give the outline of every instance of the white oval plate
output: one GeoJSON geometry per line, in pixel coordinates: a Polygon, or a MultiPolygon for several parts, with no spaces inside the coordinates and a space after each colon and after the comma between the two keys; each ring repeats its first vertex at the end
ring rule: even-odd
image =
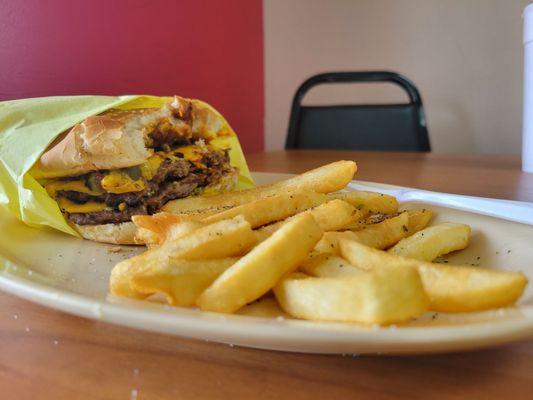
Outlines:
{"type": "MultiPolygon", "coordinates": [[[[186,337],[265,349],[319,353],[422,353],[464,350],[490,346],[533,337],[533,292],[529,286],[516,307],[479,313],[457,314],[441,314],[429,313],[417,320],[401,326],[384,327],[369,327],[352,324],[315,322],[290,319],[283,315],[270,300],[258,307],[257,303],[241,310],[240,315],[225,315],[169,306],[152,302],[110,298],[107,293],[107,284],[110,270],[116,262],[138,253],[142,249],[124,246],[119,253],[111,252],[112,246],[85,241],[48,229],[35,229],[25,226],[0,210],[0,289],[26,299],[73,314],[140,329],[186,337]]],[[[450,263],[471,263],[489,267],[522,271],[533,281],[533,267],[529,267],[533,253],[533,227],[528,225],[471,212],[478,198],[464,198],[457,202],[456,196],[426,191],[428,202],[424,204],[424,196],[419,194],[413,199],[413,191],[407,191],[403,188],[370,183],[354,183],[351,187],[372,190],[392,190],[402,198],[402,193],[408,193],[403,208],[423,207],[434,210],[437,214],[435,222],[446,221],[464,222],[473,226],[472,244],[464,251],[449,257],[450,263]],[[455,209],[442,207],[436,204],[452,205],[455,209]]],[[[255,173],[257,183],[264,183],[280,179],[287,175],[255,173]]],[[[527,203],[514,202],[516,207],[511,209],[514,221],[529,207],[527,203]]],[[[497,211],[501,206],[512,207],[512,202],[491,201],[497,211]]],[[[491,214],[490,202],[483,207],[483,214],[491,214]]]]}

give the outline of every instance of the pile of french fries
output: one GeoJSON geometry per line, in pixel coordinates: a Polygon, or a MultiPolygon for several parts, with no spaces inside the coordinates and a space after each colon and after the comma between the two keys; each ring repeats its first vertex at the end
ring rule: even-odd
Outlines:
{"type": "Polygon", "coordinates": [[[429,226],[433,213],[427,210],[399,211],[398,201],[393,197],[378,193],[358,191],[339,192],[352,180],[357,168],[353,161],[339,161],[270,185],[208,197],[193,197],[170,203],[163,212],[150,216],[135,216],[133,220],[137,227],[137,242],[147,245],[148,251],[116,264],[110,276],[110,291],[114,295],[143,300],[155,294],[163,294],[171,305],[224,313],[233,313],[263,297],[274,296],[282,310],[292,317],[311,320],[354,322],[368,324],[393,324],[411,320],[428,311],[449,312],[471,312],[513,305],[523,292],[528,280],[522,273],[494,270],[478,267],[437,263],[432,261],[446,254],[467,248],[470,237],[470,226],[452,222],[429,226]]]}

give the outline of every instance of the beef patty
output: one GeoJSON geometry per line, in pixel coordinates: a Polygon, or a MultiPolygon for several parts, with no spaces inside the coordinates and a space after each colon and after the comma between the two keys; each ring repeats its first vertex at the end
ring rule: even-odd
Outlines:
{"type": "MultiPolygon", "coordinates": [[[[206,153],[202,159],[202,163],[206,167],[200,169],[186,159],[171,160],[167,159],[161,164],[152,179],[146,183],[146,189],[138,192],[131,192],[120,194],[107,193],[96,196],[74,191],[59,191],[58,195],[63,196],[76,203],[83,204],[89,201],[103,202],[111,209],[88,213],[71,213],[66,215],[69,221],[79,225],[95,225],[111,223],[118,223],[130,221],[133,215],[139,215],[152,214],[160,210],[162,206],[171,200],[187,197],[192,194],[199,188],[218,183],[224,174],[230,172],[232,168],[229,163],[229,156],[227,151],[213,151],[206,153]],[[124,203],[126,206],[123,210],[119,210],[119,205],[124,203]]],[[[104,174],[96,172],[92,174],[93,184],[99,186],[104,174]]]]}

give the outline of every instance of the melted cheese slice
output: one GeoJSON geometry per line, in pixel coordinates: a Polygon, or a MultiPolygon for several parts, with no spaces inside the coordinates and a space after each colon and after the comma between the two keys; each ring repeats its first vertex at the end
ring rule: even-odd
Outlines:
{"type": "MultiPolygon", "coordinates": [[[[178,147],[172,151],[174,154],[179,153],[183,154],[183,158],[193,163],[197,168],[202,168],[206,166],[202,162],[203,155],[205,154],[205,150],[197,145],[189,145],[185,146],[178,147]]],[[[168,158],[176,158],[176,156],[172,156],[168,158]]]]}
{"type": "Polygon", "coordinates": [[[143,191],[146,187],[144,180],[133,180],[130,176],[123,172],[112,171],[102,179],[101,184],[102,188],[110,193],[117,193],[115,194],[143,191]]]}
{"type": "Polygon", "coordinates": [[[200,161],[203,156],[203,153],[199,147],[195,145],[189,145],[187,146],[183,146],[179,147],[174,150],[174,153],[178,152],[183,154],[184,158],[190,161],[195,162],[200,161]]]}
{"type": "Polygon", "coordinates": [[[61,210],[70,213],[88,213],[101,211],[107,208],[106,204],[94,201],[90,201],[84,204],[78,204],[71,201],[62,197],[57,200],[61,210]]]}

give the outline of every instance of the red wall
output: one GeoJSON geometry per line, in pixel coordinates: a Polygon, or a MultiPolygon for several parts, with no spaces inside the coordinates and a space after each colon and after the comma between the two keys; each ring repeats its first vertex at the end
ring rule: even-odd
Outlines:
{"type": "Polygon", "coordinates": [[[131,94],[180,95],[199,98],[209,102],[224,114],[239,136],[246,152],[263,150],[263,57],[262,0],[89,0],[0,0],[0,100],[40,96],[78,94],[131,94]]]}

